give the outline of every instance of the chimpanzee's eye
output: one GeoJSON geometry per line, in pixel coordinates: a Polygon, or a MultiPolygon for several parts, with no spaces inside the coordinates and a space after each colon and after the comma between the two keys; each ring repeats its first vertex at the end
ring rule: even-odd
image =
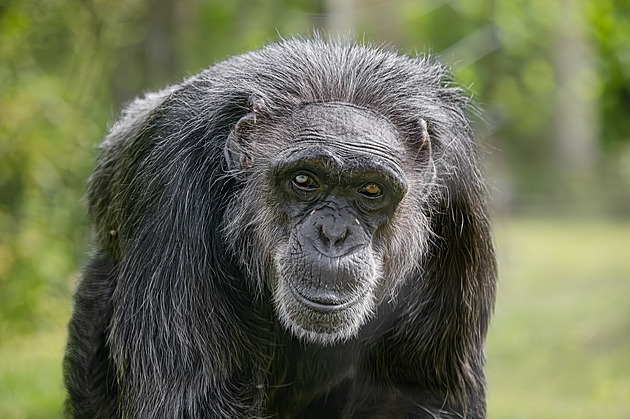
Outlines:
{"type": "Polygon", "coordinates": [[[307,174],[302,173],[297,175],[293,178],[293,184],[298,188],[304,190],[313,190],[319,188],[319,185],[315,179],[307,174]]]}
{"type": "Polygon", "coordinates": [[[360,189],[359,190],[358,192],[367,197],[372,198],[376,198],[381,196],[383,192],[381,188],[378,184],[374,183],[368,183],[360,189]]]}

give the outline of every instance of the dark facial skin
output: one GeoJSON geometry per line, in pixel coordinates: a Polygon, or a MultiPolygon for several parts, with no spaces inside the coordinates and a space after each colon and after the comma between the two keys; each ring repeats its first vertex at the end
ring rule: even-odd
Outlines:
{"type": "Polygon", "coordinates": [[[311,339],[328,342],[353,336],[374,308],[376,287],[380,280],[382,261],[375,250],[375,232],[387,222],[406,192],[407,184],[397,156],[403,156],[403,148],[392,125],[381,117],[363,109],[345,104],[309,104],[293,116],[292,123],[295,133],[288,148],[273,161],[271,172],[279,199],[290,221],[290,235],[286,250],[279,258],[280,273],[275,292],[280,311],[285,313],[291,329],[299,335],[305,334],[311,339]]]}

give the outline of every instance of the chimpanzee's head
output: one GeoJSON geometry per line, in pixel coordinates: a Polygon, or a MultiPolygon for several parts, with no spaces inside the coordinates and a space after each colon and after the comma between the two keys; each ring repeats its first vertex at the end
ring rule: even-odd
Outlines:
{"type": "Polygon", "coordinates": [[[426,122],[418,120],[410,141],[408,131],[403,136],[397,127],[377,111],[342,102],[304,103],[292,109],[272,110],[259,101],[252,100],[252,111],[238,121],[227,142],[225,154],[232,172],[242,180],[244,185],[233,205],[226,213],[227,235],[234,237],[229,242],[238,243],[237,251],[245,268],[258,274],[259,280],[271,289],[277,315],[282,323],[297,336],[313,342],[329,344],[352,337],[372,314],[378,302],[388,295],[418,266],[428,233],[426,218],[419,209],[426,198],[433,176],[430,142],[426,122]]]}

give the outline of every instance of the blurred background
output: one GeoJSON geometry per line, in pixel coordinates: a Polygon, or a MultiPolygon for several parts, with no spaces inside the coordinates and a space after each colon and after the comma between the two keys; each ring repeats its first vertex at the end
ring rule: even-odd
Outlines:
{"type": "Polygon", "coordinates": [[[471,89],[484,110],[484,120],[475,123],[484,150],[500,267],[498,302],[488,341],[489,418],[630,418],[630,0],[415,0],[260,0],[256,1],[174,0],[0,0],[0,418],[44,418],[61,416],[64,395],[61,370],[66,324],[71,312],[71,297],[78,273],[90,250],[90,234],[82,199],[84,183],[93,164],[97,145],[125,103],[143,92],[178,81],[223,58],[261,46],[282,36],[307,35],[315,30],[356,34],[357,38],[390,45],[408,55],[430,51],[451,66],[459,81],[471,89]]]}

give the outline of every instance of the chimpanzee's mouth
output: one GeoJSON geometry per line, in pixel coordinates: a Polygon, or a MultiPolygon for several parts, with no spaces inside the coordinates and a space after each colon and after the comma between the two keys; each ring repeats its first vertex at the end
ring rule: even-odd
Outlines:
{"type": "Polygon", "coordinates": [[[289,287],[294,298],[299,302],[309,308],[320,311],[330,311],[347,309],[357,303],[362,295],[357,293],[341,296],[333,292],[317,292],[313,295],[304,295],[305,293],[298,291],[295,286],[289,282],[289,287]]]}

